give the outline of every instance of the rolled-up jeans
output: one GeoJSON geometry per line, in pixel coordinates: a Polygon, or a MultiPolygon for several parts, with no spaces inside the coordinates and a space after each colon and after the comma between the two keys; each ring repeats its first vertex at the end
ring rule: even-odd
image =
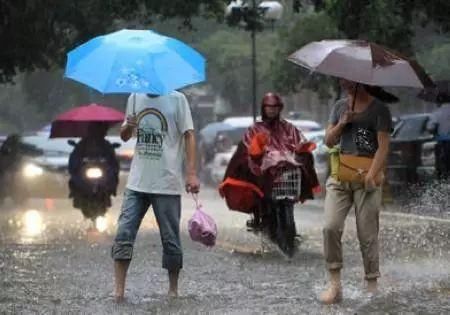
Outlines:
{"type": "Polygon", "coordinates": [[[381,186],[370,192],[365,190],[364,184],[358,183],[341,182],[331,177],[327,181],[326,186],[325,209],[325,225],[323,230],[324,240],[324,252],[328,270],[339,270],[343,267],[342,245],[341,240],[344,228],[345,220],[350,209],[354,206],[355,210],[357,234],[363,259],[366,280],[377,279],[380,275],[379,270],[379,252],[378,243],[379,221],[379,213],[381,205],[381,186]]]}
{"type": "Polygon", "coordinates": [[[180,237],[181,195],[152,194],[126,189],[120,215],[118,221],[117,233],[112,248],[111,255],[114,260],[131,260],[132,256],[135,239],[142,220],[150,206],[152,206],[159,228],[163,248],[162,267],[170,271],[181,269],[183,264],[183,256],[180,237]]]}

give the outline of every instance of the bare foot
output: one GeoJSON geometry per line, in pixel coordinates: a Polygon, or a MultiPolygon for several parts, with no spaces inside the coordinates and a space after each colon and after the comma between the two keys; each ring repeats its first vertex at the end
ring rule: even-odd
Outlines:
{"type": "Polygon", "coordinates": [[[179,269],[175,269],[168,272],[169,278],[169,287],[168,296],[172,298],[174,298],[178,297],[178,287],[179,269]]]}
{"type": "Polygon", "coordinates": [[[328,286],[328,287],[325,291],[320,294],[319,300],[323,303],[328,305],[338,303],[342,301],[342,289],[340,275],[340,271],[338,270],[331,270],[329,276],[330,276],[330,280],[328,286]]]}
{"type": "Polygon", "coordinates": [[[367,291],[371,294],[375,294],[378,293],[378,287],[377,280],[375,279],[373,280],[368,280],[367,283],[367,288],[366,286],[367,291]]]}
{"type": "Polygon", "coordinates": [[[330,284],[330,286],[325,291],[320,294],[319,300],[323,303],[329,305],[338,303],[342,301],[342,289],[340,285],[334,284],[330,284]]]}

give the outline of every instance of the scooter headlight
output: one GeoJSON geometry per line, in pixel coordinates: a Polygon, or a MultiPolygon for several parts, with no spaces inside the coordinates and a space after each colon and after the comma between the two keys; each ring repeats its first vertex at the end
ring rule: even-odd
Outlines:
{"type": "Polygon", "coordinates": [[[90,179],[97,179],[102,177],[103,176],[103,172],[100,168],[96,167],[91,167],[86,170],[86,177],[90,179]]]}
{"type": "Polygon", "coordinates": [[[43,173],[43,168],[31,163],[28,164],[24,166],[23,172],[24,176],[28,178],[33,178],[39,176],[41,176],[43,173]]]}
{"type": "Polygon", "coordinates": [[[106,218],[102,216],[98,217],[97,217],[95,221],[95,225],[96,229],[100,232],[104,232],[106,231],[108,227],[108,223],[106,218]]]}

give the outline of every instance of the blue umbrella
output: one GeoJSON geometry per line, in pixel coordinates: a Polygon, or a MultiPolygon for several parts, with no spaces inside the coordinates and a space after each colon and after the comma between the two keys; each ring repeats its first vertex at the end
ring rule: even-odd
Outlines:
{"type": "Polygon", "coordinates": [[[65,76],[89,86],[103,93],[148,93],[160,95],[168,94],[172,91],[192,84],[201,82],[205,80],[205,58],[195,50],[177,39],[164,36],[149,30],[124,30],[94,38],[69,52],[65,73],[65,76]]]}

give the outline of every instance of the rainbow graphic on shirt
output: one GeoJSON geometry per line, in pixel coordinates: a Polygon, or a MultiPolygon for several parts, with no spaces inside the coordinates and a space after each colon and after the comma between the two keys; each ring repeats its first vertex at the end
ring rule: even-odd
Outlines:
{"type": "Polygon", "coordinates": [[[138,128],[137,129],[137,136],[136,151],[139,156],[142,157],[154,160],[158,160],[161,158],[163,150],[164,139],[168,131],[168,124],[165,117],[158,109],[152,108],[147,108],[139,113],[137,117],[138,128]]]}

